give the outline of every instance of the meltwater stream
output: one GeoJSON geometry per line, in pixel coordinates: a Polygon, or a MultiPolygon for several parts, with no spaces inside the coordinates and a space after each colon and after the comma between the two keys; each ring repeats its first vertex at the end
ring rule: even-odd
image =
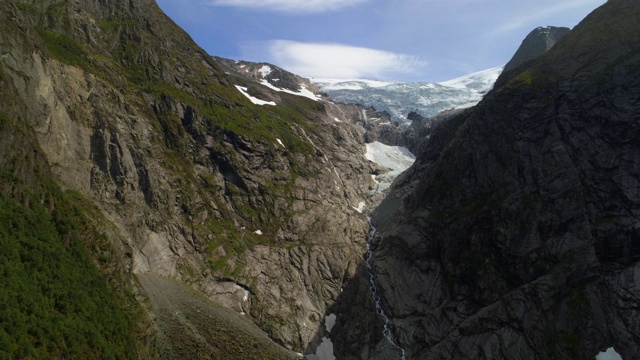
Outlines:
{"type": "Polygon", "coordinates": [[[370,288],[375,304],[378,315],[382,318],[383,324],[383,334],[390,344],[400,352],[402,360],[406,360],[405,350],[401,347],[398,344],[394,338],[389,325],[389,320],[382,306],[382,300],[378,292],[373,269],[372,266],[374,248],[373,243],[376,230],[374,226],[370,224],[370,229],[367,242],[367,250],[365,258],[370,280],[370,288]]]}

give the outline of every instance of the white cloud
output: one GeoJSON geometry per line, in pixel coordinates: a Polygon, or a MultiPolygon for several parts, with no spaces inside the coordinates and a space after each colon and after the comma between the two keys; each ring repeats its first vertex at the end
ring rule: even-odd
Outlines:
{"type": "Polygon", "coordinates": [[[269,43],[268,50],[275,63],[291,72],[307,77],[346,78],[391,79],[402,74],[411,74],[428,65],[416,57],[379,50],[332,43],[305,43],[282,40],[276,40],[269,43]]]}
{"type": "Polygon", "coordinates": [[[543,19],[551,17],[558,14],[568,13],[579,10],[588,9],[592,9],[596,6],[602,5],[606,0],[572,0],[570,1],[559,2],[554,5],[541,7],[537,10],[529,10],[528,14],[521,16],[513,16],[508,20],[492,31],[491,35],[495,35],[503,33],[508,33],[520,28],[527,26],[533,29],[533,24],[537,24],[534,26],[551,25],[553,24],[542,24],[538,22],[543,19]]]}
{"type": "Polygon", "coordinates": [[[224,6],[241,7],[283,12],[300,13],[310,13],[331,11],[346,7],[353,6],[363,3],[370,0],[210,0],[209,3],[218,6],[224,6]]]}

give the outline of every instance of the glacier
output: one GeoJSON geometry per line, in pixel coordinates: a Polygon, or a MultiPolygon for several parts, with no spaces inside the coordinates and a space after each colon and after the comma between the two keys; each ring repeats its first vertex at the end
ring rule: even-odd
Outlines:
{"type": "Polygon", "coordinates": [[[478,103],[487,92],[491,90],[496,80],[502,71],[503,66],[498,66],[440,83],[422,82],[396,82],[356,79],[345,79],[311,78],[311,82],[322,91],[338,102],[353,104],[358,104],[368,107],[372,106],[378,111],[386,111],[391,115],[391,119],[405,126],[411,122],[407,117],[408,113],[413,111],[424,117],[431,117],[442,111],[455,108],[460,109],[473,106],[478,103]]]}

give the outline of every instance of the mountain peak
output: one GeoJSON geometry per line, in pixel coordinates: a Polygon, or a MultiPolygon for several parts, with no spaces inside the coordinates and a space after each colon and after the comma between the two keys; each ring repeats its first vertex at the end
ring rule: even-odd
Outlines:
{"type": "Polygon", "coordinates": [[[510,61],[504,66],[504,71],[508,71],[527,61],[539,56],[543,54],[556,44],[556,43],[570,31],[570,29],[566,27],[540,26],[530,32],[524,40],[510,61]]]}

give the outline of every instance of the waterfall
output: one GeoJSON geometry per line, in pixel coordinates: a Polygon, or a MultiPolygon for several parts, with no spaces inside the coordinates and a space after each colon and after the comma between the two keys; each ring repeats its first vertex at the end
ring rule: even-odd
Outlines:
{"type": "Polygon", "coordinates": [[[396,342],[389,325],[389,320],[382,306],[382,300],[378,292],[373,269],[372,266],[374,246],[373,242],[375,236],[376,230],[374,226],[370,224],[370,229],[367,242],[367,251],[365,257],[367,267],[369,274],[370,284],[370,288],[375,304],[377,314],[380,316],[383,322],[383,335],[392,346],[400,352],[402,360],[406,360],[405,350],[396,342]]]}

